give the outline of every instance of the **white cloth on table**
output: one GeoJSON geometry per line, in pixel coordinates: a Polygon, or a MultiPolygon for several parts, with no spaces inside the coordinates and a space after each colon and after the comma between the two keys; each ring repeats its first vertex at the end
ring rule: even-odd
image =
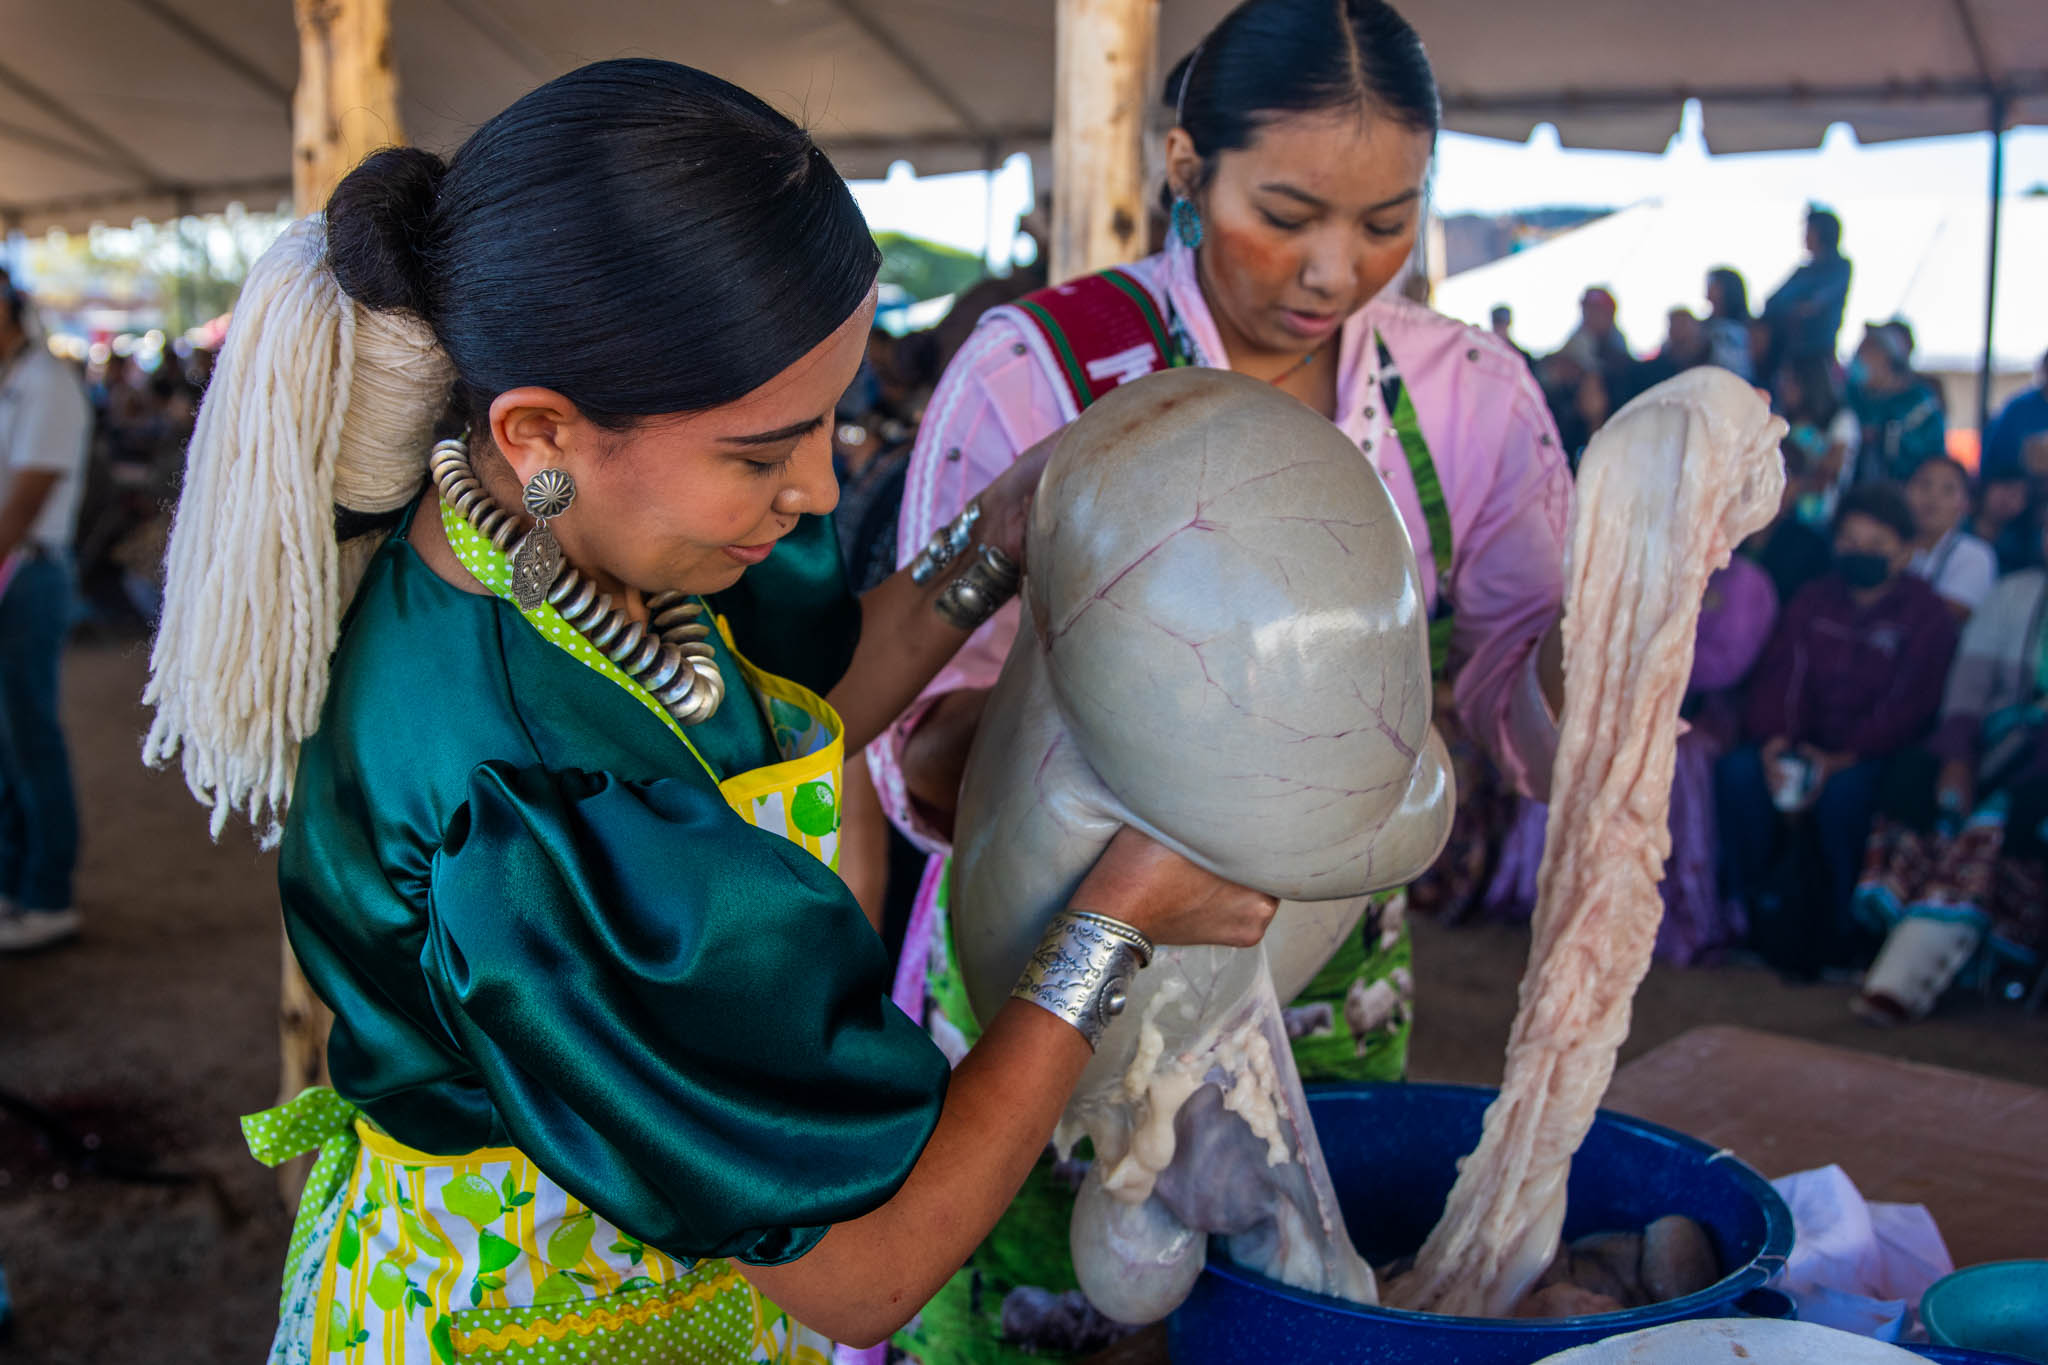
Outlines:
{"type": "Polygon", "coordinates": [[[1794,1298],[1800,1320],[1886,1341],[1900,1341],[1924,1290],[1955,1267],[1929,1211],[1924,1206],[1868,1202],[1841,1168],[1833,1165],[1780,1178],[1772,1183],[1793,1214],[1795,1237],[1792,1251],[1773,1286],[1794,1298]]]}

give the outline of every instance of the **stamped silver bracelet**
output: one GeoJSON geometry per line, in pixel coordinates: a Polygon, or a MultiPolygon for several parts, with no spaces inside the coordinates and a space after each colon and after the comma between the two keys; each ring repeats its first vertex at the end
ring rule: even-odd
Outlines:
{"type": "Polygon", "coordinates": [[[1077,1028],[1093,1051],[1110,1023],[1123,1012],[1135,973],[1153,959],[1153,943],[1143,933],[1120,921],[1089,911],[1065,910],[1053,917],[1011,995],[1039,1006],[1077,1028]]]}

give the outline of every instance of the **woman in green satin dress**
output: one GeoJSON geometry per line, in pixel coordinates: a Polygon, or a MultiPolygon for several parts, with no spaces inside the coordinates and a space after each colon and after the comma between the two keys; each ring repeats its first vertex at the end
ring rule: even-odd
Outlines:
{"type": "MultiPolygon", "coordinates": [[[[833,871],[838,765],[899,712],[967,636],[936,604],[953,579],[898,573],[858,601],[847,592],[831,530],[830,414],[861,358],[875,304],[876,251],[846,187],[805,133],[752,96],[686,66],[623,60],[582,68],[520,99],[451,157],[387,149],[356,168],[318,219],[295,225],[252,274],[193,445],[151,684],[154,759],[181,754],[192,789],[215,808],[282,822],[281,896],[292,946],[335,1021],[328,1051],[334,1086],[244,1123],[260,1157],[321,1147],[289,1256],[274,1360],[820,1359],[821,1338],[873,1343],[906,1321],[987,1232],[1041,1152],[1090,1051],[1079,1030],[1021,1000],[1004,1009],[951,1077],[939,1050],[889,1001],[880,940],[833,871]],[[430,449],[437,424],[467,439],[430,449]]],[[[1126,831],[1076,892],[1076,901],[1168,942],[1255,943],[1273,907],[1126,831]]],[[[1038,462],[1026,460],[985,491],[974,540],[1018,558],[1038,462]]]]}

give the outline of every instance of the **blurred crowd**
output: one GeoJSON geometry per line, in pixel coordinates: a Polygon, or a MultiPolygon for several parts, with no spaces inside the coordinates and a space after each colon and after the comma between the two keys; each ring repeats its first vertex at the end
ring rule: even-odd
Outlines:
{"type": "Polygon", "coordinates": [[[162,559],[187,444],[212,367],[214,353],[197,348],[182,355],[166,350],[154,371],[145,371],[133,357],[110,353],[104,361],[86,364],[81,375],[95,420],[81,504],[75,551],[82,589],[90,618],[108,628],[153,625],[160,604],[162,559]]]}
{"type": "MultiPolygon", "coordinates": [[[[1704,281],[1707,316],[1674,307],[1662,345],[1639,359],[1616,324],[1616,299],[1600,285],[1584,291],[1579,327],[1555,354],[1530,359],[1574,465],[1611,412],[1651,386],[1695,365],[1722,365],[1765,390],[1789,429],[1781,447],[1788,479],[1780,512],[1711,582],[1702,616],[1674,787],[1660,957],[1686,963],[1754,953],[1798,978],[1837,974],[1864,983],[1855,1008],[1874,1024],[1921,1018],[1958,983],[2041,1004],[2048,933],[2048,594],[2048,354],[2031,388],[2009,401],[1983,433],[1975,469],[1952,457],[1942,386],[1914,368],[1914,332],[1905,318],[1869,322],[1843,365],[1838,353],[1852,269],[1837,216],[1815,208],[1806,221],[1807,258],[1754,313],[1740,273],[1715,268],[1704,281]]],[[[1543,835],[1542,807],[1508,802],[1486,859],[1439,872],[1422,897],[1448,914],[1522,917],[1532,910],[1543,835]]],[[[1512,315],[1499,308],[1492,327],[1511,340],[1512,315]]],[[[1467,800],[1495,800],[1483,778],[1467,800]]]]}
{"type": "MultiPolygon", "coordinates": [[[[1914,332],[1906,319],[1871,321],[1839,359],[1851,267],[1836,216],[1816,208],[1806,223],[1808,258],[1753,311],[1742,275],[1720,267],[1704,279],[1705,315],[1674,307],[1657,350],[1639,357],[1617,325],[1614,295],[1597,284],[1583,293],[1579,326],[1554,354],[1528,357],[1573,465],[1608,417],[1638,393],[1695,365],[1721,365],[1765,389],[1789,428],[1782,447],[1788,481],[1780,512],[1709,584],[1674,785],[1660,957],[1684,964],[1755,954],[1796,976],[1853,974],[1866,982],[1857,1007],[1874,1022],[1908,1022],[1958,983],[2039,1003],[2048,909],[2048,367],[1987,426],[1975,469],[1950,456],[1942,386],[1914,369],[1914,332]]],[[[147,629],[159,609],[163,552],[186,444],[214,356],[192,349],[145,371],[131,356],[111,355],[72,374],[89,405],[91,433],[77,485],[76,538],[63,550],[90,622],[111,631],[147,629]]],[[[1044,284],[1027,269],[971,289],[937,327],[900,336],[876,328],[857,378],[838,404],[834,448],[842,490],[836,525],[855,589],[883,580],[898,564],[897,519],[913,443],[937,379],[985,311],[1044,284]]],[[[1481,760],[1460,770],[1460,825],[1442,861],[1411,893],[1416,908],[1448,919],[1525,917],[1533,908],[1545,810],[1513,796],[1481,760]]],[[[921,860],[873,809],[849,813],[845,838],[873,845],[847,865],[874,870],[857,894],[903,919],[921,860]]],[[[1492,329],[1512,344],[1512,314],[1496,308],[1492,329]]],[[[849,802],[870,805],[867,783],[853,782],[849,802]]]]}

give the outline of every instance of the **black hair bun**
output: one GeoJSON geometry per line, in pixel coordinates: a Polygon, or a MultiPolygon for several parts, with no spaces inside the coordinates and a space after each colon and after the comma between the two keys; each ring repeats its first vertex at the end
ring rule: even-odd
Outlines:
{"type": "Polygon", "coordinates": [[[342,180],[328,202],[326,211],[329,264],[344,291],[363,306],[381,310],[404,310],[430,321],[434,312],[428,252],[433,240],[436,203],[447,166],[436,154],[416,148],[394,146],[371,154],[342,180]]]}

